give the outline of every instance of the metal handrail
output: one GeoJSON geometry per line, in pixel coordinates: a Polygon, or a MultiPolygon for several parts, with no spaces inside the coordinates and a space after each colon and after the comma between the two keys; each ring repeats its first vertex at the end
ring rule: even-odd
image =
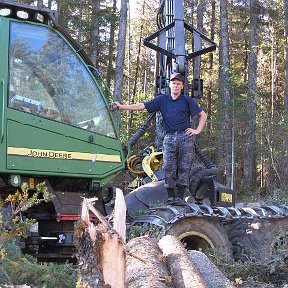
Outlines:
{"type": "MultiPolygon", "coordinates": [[[[5,110],[4,101],[1,103],[3,103],[2,108],[1,130],[0,143],[2,143],[4,138],[4,131],[5,125],[4,127],[5,114],[5,110]]],[[[2,90],[1,88],[2,93],[1,98],[5,99],[4,98],[5,88],[5,82],[2,78],[1,82],[2,90]]]]}
{"type": "MultiPolygon", "coordinates": [[[[109,88],[104,80],[104,79],[99,71],[95,66],[91,65],[87,65],[92,71],[91,71],[94,77],[97,78],[95,77],[99,78],[105,89],[106,93],[108,93],[108,97],[105,97],[105,101],[106,100],[108,105],[110,105],[113,100],[114,102],[114,98],[109,88]],[[94,70],[95,73],[93,73],[94,70]]],[[[125,129],[121,120],[120,113],[121,112],[117,111],[117,123],[118,123],[120,127],[119,131],[118,132],[116,128],[116,133],[118,134],[119,140],[120,138],[120,131],[123,131],[124,136],[125,146],[127,150],[127,155],[126,153],[125,161],[128,160],[130,153],[131,148],[128,141],[128,137],[125,129]]],[[[115,119],[114,116],[113,119],[115,119]]],[[[102,92],[104,95],[103,91],[102,92]]]]}

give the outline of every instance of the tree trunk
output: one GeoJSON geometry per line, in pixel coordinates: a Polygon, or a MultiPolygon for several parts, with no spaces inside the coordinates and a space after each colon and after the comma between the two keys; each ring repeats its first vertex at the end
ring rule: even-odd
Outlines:
{"type": "MultiPolygon", "coordinates": [[[[197,30],[198,30],[203,33],[203,22],[204,12],[206,7],[205,2],[204,0],[200,0],[198,1],[197,10],[197,30]]],[[[198,57],[193,58],[193,79],[200,79],[201,77],[201,56],[196,56],[198,57]]],[[[198,45],[196,40],[194,44],[194,51],[202,49],[202,40],[200,40],[200,44],[199,43],[198,45]],[[199,47],[196,46],[200,45],[199,46],[199,47]]],[[[195,118],[191,118],[190,123],[191,123],[191,127],[197,127],[196,120],[195,118]]],[[[197,98],[198,95],[196,91],[196,93],[195,92],[197,98]]]]}
{"type": "Polygon", "coordinates": [[[82,26],[83,18],[82,20],[83,16],[83,3],[81,0],[79,10],[79,22],[78,26],[77,39],[80,44],[81,42],[82,36],[82,32],[83,26],[82,28],[83,24],[82,26]]]}
{"type": "MultiPolygon", "coordinates": [[[[139,90],[140,75],[139,77],[140,72],[141,68],[140,70],[141,62],[140,64],[141,58],[141,52],[143,36],[144,25],[142,24],[140,28],[140,34],[138,44],[137,54],[136,61],[135,75],[134,78],[133,89],[130,101],[131,101],[131,105],[132,104],[140,101],[136,100],[135,99],[137,92],[137,87],[139,90]]],[[[134,115],[133,111],[130,111],[130,115],[128,123],[128,127],[131,128],[134,119],[134,115]]],[[[142,16],[145,13],[146,1],[144,0],[142,6],[142,16]]],[[[142,66],[144,66],[143,64],[142,62],[142,66]]]]}
{"type": "Polygon", "coordinates": [[[95,67],[98,67],[99,57],[99,41],[100,43],[99,34],[99,22],[100,4],[101,0],[94,0],[93,3],[92,18],[92,22],[90,36],[90,57],[95,67]]]}
{"type": "Polygon", "coordinates": [[[220,0],[220,27],[219,62],[219,93],[218,108],[217,119],[218,125],[217,131],[219,131],[217,139],[217,161],[219,165],[220,169],[220,175],[225,175],[225,182],[229,187],[233,186],[232,171],[232,122],[231,111],[233,107],[230,94],[230,84],[229,86],[230,76],[229,45],[228,17],[227,0],[220,0]]]}
{"type": "MultiPolygon", "coordinates": [[[[132,95],[131,100],[131,104],[132,104],[139,101],[135,101],[135,99],[137,91],[137,87],[139,87],[139,78],[140,64],[141,52],[142,40],[143,28],[144,28],[142,23],[140,30],[140,35],[138,45],[138,50],[137,54],[136,67],[134,79],[132,95]]],[[[130,113],[128,128],[129,127],[131,127],[133,122],[134,114],[132,110],[130,113]]],[[[143,12],[144,14],[145,2],[144,0],[143,7],[143,12]]]]}
{"type": "Polygon", "coordinates": [[[70,31],[69,28],[69,23],[71,15],[68,13],[71,13],[70,9],[69,4],[71,5],[72,4],[65,0],[59,0],[58,4],[58,17],[60,26],[66,29],[68,30],[66,31],[70,31]]]}
{"type": "MultiPolygon", "coordinates": [[[[204,12],[206,8],[205,1],[203,0],[199,0],[197,7],[197,30],[200,30],[198,31],[203,32],[203,22],[204,12]]],[[[201,62],[201,58],[202,57],[198,56],[193,59],[193,78],[196,79],[200,79],[201,75],[200,72],[201,62]]]]}
{"type": "MultiPolygon", "coordinates": [[[[207,103],[208,101],[207,108],[208,120],[207,124],[209,136],[211,136],[212,130],[212,123],[211,119],[212,109],[212,94],[213,76],[214,56],[214,54],[210,52],[209,57],[209,70],[207,93],[207,103]]],[[[216,19],[215,15],[216,9],[216,0],[212,0],[211,3],[211,28],[210,38],[214,43],[215,33],[215,23],[216,19]]]]}
{"type": "MultiPolygon", "coordinates": [[[[128,25],[127,29],[128,33],[128,42],[127,61],[128,59],[127,68],[127,92],[127,100],[128,104],[131,104],[131,89],[130,89],[132,81],[131,73],[132,71],[131,66],[131,62],[132,56],[131,58],[132,53],[131,36],[131,8],[130,3],[129,1],[128,18],[128,25]]],[[[130,135],[131,128],[130,123],[131,125],[130,121],[127,121],[127,135],[130,135]]],[[[130,119],[130,112],[132,111],[126,111],[127,115],[127,119],[130,119]]]]}
{"type": "Polygon", "coordinates": [[[201,277],[205,282],[209,288],[233,288],[235,287],[223,273],[216,267],[204,253],[197,251],[193,250],[189,250],[188,253],[189,258],[197,270],[198,270],[201,277]]]}
{"type": "MultiPolygon", "coordinates": [[[[111,20],[109,44],[109,45],[108,64],[106,78],[107,86],[110,90],[112,78],[113,72],[114,52],[115,40],[116,20],[115,22],[114,16],[112,20],[111,20]]],[[[117,1],[115,0],[113,0],[113,14],[116,15],[116,11],[117,7],[116,8],[117,1]]]]}
{"type": "MultiPolygon", "coordinates": [[[[75,227],[76,245],[78,251],[77,255],[79,266],[79,277],[78,281],[81,287],[97,287],[102,288],[106,287],[117,288],[124,288],[125,280],[125,254],[123,236],[121,237],[117,231],[113,229],[102,215],[96,210],[92,204],[93,198],[92,200],[84,199],[82,207],[81,219],[78,222],[75,227]],[[90,220],[89,210],[93,213],[98,221],[97,225],[94,225],[90,220]]],[[[123,205],[126,206],[123,197],[117,200],[117,207],[121,207],[119,211],[123,211],[123,205]],[[119,202],[124,203],[120,206],[119,202]]],[[[117,223],[116,227],[123,227],[123,224],[119,224],[122,220],[117,217],[116,221],[117,223]]],[[[125,213],[122,218],[125,227],[125,213]]],[[[118,216],[122,213],[115,212],[118,216]]],[[[119,193],[115,197],[119,197],[119,193]]]]}
{"type": "Polygon", "coordinates": [[[256,186],[256,104],[257,82],[257,69],[258,37],[258,28],[259,4],[258,0],[250,0],[250,42],[249,47],[248,68],[248,72],[247,95],[248,99],[246,110],[247,108],[247,117],[245,146],[244,169],[244,181],[243,183],[246,190],[252,193],[256,186]]]}
{"type": "Polygon", "coordinates": [[[127,253],[126,262],[126,288],[137,288],[141,287],[158,288],[165,288],[172,287],[171,278],[169,275],[162,253],[155,239],[147,237],[139,237],[131,240],[127,243],[126,248],[127,253]]]}
{"type": "MultiPolygon", "coordinates": [[[[285,8],[284,14],[285,32],[285,77],[284,106],[284,112],[285,122],[287,125],[288,121],[288,4],[287,0],[284,0],[285,8]]],[[[283,175],[288,175],[288,131],[286,128],[286,132],[284,136],[284,153],[285,167],[285,171],[283,171],[283,175]]],[[[287,178],[286,176],[286,180],[287,182],[287,178]]]]}
{"type": "Polygon", "coordinates": [[[175,236],[167,235],[160,239],[159,244],[164,256],[166,257],[167,264],[171,273],[173,282],[175,287],[180,288],[190,288],[194,287],[203,288],[207,287],[205,283],[201,278],[198,271],[192,264],[189,258],[186,250],[180,241],[175,236]]]}
{"type": "Polygon", "coordinates": [[[121,6],[120,17],[118,38],[117,53],[116,62],[114,88],[114,97],[115,101],[121,102],[122,89],[123,83],[123,74],[124,68],[125,50],[126,33],[127,23],[127,14],[128,6],[127,8],[128,0],[121,0],[121,6]]]}

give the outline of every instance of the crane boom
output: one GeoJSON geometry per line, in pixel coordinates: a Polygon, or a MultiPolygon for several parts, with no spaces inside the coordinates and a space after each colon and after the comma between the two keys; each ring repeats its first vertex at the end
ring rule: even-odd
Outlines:
{"type": "Polygon", "coordinates": [[[196,97],[201,98],[201,83],[200,79],[193,79],[192,84],[189,84],[188,77],[188,68],[189,60],[216,49],[216,44],[203,34],[184,21],[184,14],[183,1],[175,0],[161,0],[157,15],[157,21],[158,31],[157,31],[144,39],[144,45],[158,52],[160,69],[160,74],[157,78],[156,83],[158,89],[157,94],[169,92],[169,78],[172,73],[177,72],[182,74],[185,80],[184,94],[196,97]],[[193,47],[191,52],[186,47],[186,37],[187,33],[192,34],[193,47]],[[153,42],[157,37],[157,44],[153,43],[153,42]],[[194,92],[198,90],[199,94],[194,92]],[[196,83],[198,86],[194,87],[196,83]]]}

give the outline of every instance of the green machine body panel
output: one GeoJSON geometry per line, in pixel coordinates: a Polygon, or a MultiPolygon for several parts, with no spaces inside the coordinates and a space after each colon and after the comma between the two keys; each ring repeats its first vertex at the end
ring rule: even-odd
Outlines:
{"type": "Polygon", "coordinates": [[[125,155],[106,99],[101,90],[90,64],[77,51],[66,37],[48,23],[35,23],[0,16],[0,94],[1,98],[0,105],[0,147],[1,151],[0,160],[0,173],[7,174],[71,177],[88,178],[102,185],[124,168],[125,155]]]}
{"type": "MultiPolygon", "coordinates": [[[[53,196],[50,202],[42,202],[22,212],[23,217],[37,220],[37,229],[29,232],[29,236],[24,242],[24,250],[42,260],[69,260],[74,257],[75,250],[74,235],[74,222],[79,218],[83,198],[92,198],[94,207],[105,216],[109,212],[106,205],[113,197],[113,189],[109,181],[125,168],[126,152],[122,143],[110,108],[111,94],[98,71],[80,46],[58,25],[57,12],[47,9],[9,1],[0,0],[0,198],[5,199],[7,195],[21,189],[21,183],[27,183],[30,195],[37,191],[37,185],[44,182],[47,189],[53,196]]],[[[42,192],[38,196],[39,200],[43,196],[42,192]]],[[[10,211],[8,205],[5,210],[10,211]]]]}

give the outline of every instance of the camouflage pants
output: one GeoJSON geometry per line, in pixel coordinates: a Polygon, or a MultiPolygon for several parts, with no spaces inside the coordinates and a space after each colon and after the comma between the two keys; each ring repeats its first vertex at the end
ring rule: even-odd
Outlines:
{"type": "Polygon", "coordinates": [[[180,187],[182,186],[189,187],[189,175],[192,162],[194,158],[194,137],[189,136],[183,133],[184,134],[167,134],[164,139],[163,146],[163,168],[165,180],[165,187],[169,189],[169,188],[173,188],[176,186],[180,187]]]}

